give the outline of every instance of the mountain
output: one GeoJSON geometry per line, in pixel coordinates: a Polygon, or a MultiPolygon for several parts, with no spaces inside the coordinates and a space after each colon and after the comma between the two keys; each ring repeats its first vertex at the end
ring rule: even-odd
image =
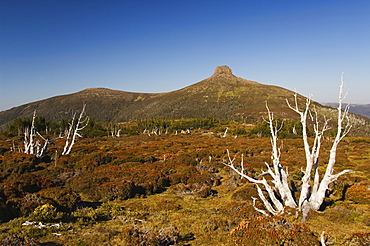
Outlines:
{"type": "MultiPolygon", "coordinates": [[[[180,118],[215,117],[223,119],[243,119],[247,118],[255,120],[266,114],[266,102],[268,102],[269,108],[274,112],[275,118],[291,118],[298,119],[296,114],[286,106],[286,98],[292,101],[294,92],[277,86],[267,85],[237,77],[232,72],[228,66],[220,66],[215,69],[214,74],[208,78],[182,89],[165,93],[139,93],[120,91],[103,88],[94,88],[67,95],[58,96],[24,105],[0,112],[0,127],[4,127],[16,118],[31,117],[35,109],[38,116],[43,116],[48,120],[58,121],[63,118],[69,119],[73,112],[80,111],[83,104],[86,104],[86,114],[100,122],[107,122],[112,121],[119,122],[140,119],[146,119],[155,117],[170,118],[180,118]]],[[[332,115],[335,109],[315,103],[318,110],[328,115],[332,115]]],[[[360,125],[369,125],[365,117],[353,116],[360,125]]],[[[298,100],[304,105],[305,97],[298,95],[298,100]]]]}
{"type": "MultiPolygon", "coordinates": [[[[370,104],[350,104],[349,112],[350,110],[350,112],[364,116],[368,118],[370,118],[370,104]]],[[[322,104],[328,106],[333,107],[338,107],[338,103],[324,103],[322,104]]]]}

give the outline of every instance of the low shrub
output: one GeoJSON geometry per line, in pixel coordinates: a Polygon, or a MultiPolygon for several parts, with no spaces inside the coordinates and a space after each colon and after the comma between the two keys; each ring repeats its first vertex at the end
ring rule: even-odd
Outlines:
{"type": "Polygon", "coordinates": [[[0,241],[0,245],[8,245],[25,246],[41,246],[42,244],[32,238],[24,237],[16,235],[12,235],[8,236],[0,241]]]}
{"type": "Polygon", "coordinates": [[[176,244],[179,240],[179,233],[176,227],[170,225],[170,226],[162,228],[159,230],[147,228],[139,228],[136,226],[129,227],[124,229],[122,233],[123,239],[128,245],[136,246],[137,245],[156,245],[167,246],[176,244]]]}
{"type": "Polygon", "coordinates": [[[34,221],[38,221],[47,222],[51,221],[57,214],[57,210],[53,205],[49,204],[45,204],[36,208],[32,214],[30,215],[30,219],[34,221]]]}
{"type": "Polygon", "coordinates": [[[353,210],[352,212],[351,207],[340,206],[336,206],[338,207],[329,208],[324,211],[325,215],[326,218],[332,222],[340,224],[340,223],[344,224],[350,222],[348,221],[353,221],[353,215],[352,217],[353,210]]]}
{"type": "Polygon", "coordinates": [[[111,181],[104,184],[97,188],[99,191],[98,197],[95,198],[98,200],[104,199],[107,200],[117,200],[115,199],[124,200],[134,197],[135,193],[135,184],[131,180],[123,179],[115,179],[111,181]]]}
{"type": "Polygon", "coordinates": [[[172,186],[171,185],[171,189],[175,194],[180,195],[192,195],[197,196],[203,198],[210,196],[216,193],[215,192],[215,191],[211,189],[211,187],[207,185],[203,184],[195,183],[189,185],[181,184],[183,183],[172,186]]]}
{"type": "Polygon", "coordinates": [[[14,176],[13,177],[8,179],[0,185],[0,187],[2,187],[4,195],[9,198],[13,198],[17,197],[20,198],[24,196],[29,193],[35,193],[45,188],[52,187],[53,183],[51,180],[29,173],[25,174],[22,174],[14,176]]]}
{"type": "Polygon", "coordinates": [[[235,228],[230,233],[231,240],[237,245],[292,245],[290,246],[298,245],[319,245],[318,239],[307,227],[302,224],[292,223],[281,217],[273,216],[275,217],[261,217],[251,220],[244,220],[235,228]]]}
{"type": "Polygon", "coordinates": [[[36,165],[39,161],[36,157],[35,155],[26,154],[22,153],[14,153],[14,152],[1,158],[2,162],[0,167],[0,171],[11,173],[21,174],[29,172],[35,171],[36,167],[36,165]]]}
{"type": "Polygon", "coordinates": [[[367,185],[353,185],[347,189],[346,196],[346,198],[354,202],[361,204],[370,204],[370,187],[367,185]]]}
{"type": "Polygon", "coordinates": [[[258,193],[256,189],[253,186],[247,185],[245,186],[233,193],[233,194],[231,198],[234,201],[241,201],[252,200],[252,197],[258,197],[258,193]]]}
{"type": "Polygon", "coordinates": [[[161,200],[156,203],[156,207],[161,210],[170,211],[177,211],[183,208],[182,207],[179,203],[178,203],[174,201],[166,200],[161,200]]]}
{"type": "Polygon", "coordinates": [[[343,244],[343,245],[354,246],[365,246],[370,245],[370,232],[354,232],[343,244]]]}
{"type": "Polygon", "coordinates": [[[79,208],[73,212],[72,211],[72,216],[77,219],[78,222],[84,223],[95,222],[98,218],[98,214],[96,210],[91,207],[82,207],[84,208],[79,208]]]}
{"type": "Polygon", "coordinates": [[[125,212],[124,208],[118,204],[109,202],[110,203],[102,203],[96,210],[100,218],[107,219],[113,219],[117,216],[123,215],[125,212]]]}
{"type": "Polygon", "coordinates": [[[55,202],[56,207],[61,211],[66,212],[70,212],[76,209],[80,202],[81,202],[81,198],[79,194],[73,190],[69,188],[51,187],[53,188],[45,189],[39,192],[40,196],[50,199],[55,202]]]}
{"type": "Polygon", "coordinates": [[[204,222],[203,228],[206,232],[210,232],[218,230],[226,231],[230,231],[230,230],[232,226],[232,221],[228,219],[218,218],[210,218],[204,222]]]}

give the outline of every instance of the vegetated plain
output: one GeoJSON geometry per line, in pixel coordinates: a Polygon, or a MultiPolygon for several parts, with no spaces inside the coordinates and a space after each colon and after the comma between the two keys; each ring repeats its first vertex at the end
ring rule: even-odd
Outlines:
{"type": "MultiPolygon", "coordinates": [[[[244,155],[245,170],[252,176],[258,176],[265,167],[264,162],[270,163],[271,147],[264,123],[251,124],[214,121],[207,125],[185,128],[183,132],[173,129],[166,131],[162,124],[154,134],[153,123],[146,133],[134,125],[118,126],[125,129],[119,137],[105,136],[78,139],[70,155],[60,156],[65,139],[56,140],[49,148],[47,155],[41,158],[17,152],[22,146],[22,136],[7,136],[4,132],[0,137],[0,208],[1,212],[0,239],[3,245],[19,242],[30,245],[320,245],[320,235],[324,230],[327,242],[335,241],[335,245],[368,245],[370,221],[370,137],[345,137],[338,149],[335,170],[352,169],[352,173],[344,175],[332,184],[325,200],[322,212],[311,212],[306,222],[301,224],[294,211],[288,211],[281,217],[263,217],[253,209],[251,197],[257,197],[256,188],[223,165],[227,148],[239,160],[244,155]],[[25,221],[38,222],[33,224],[25,221]]],[[[300,180],[302,176],[301,168],[305,166],[304,150],[300,136],[282,131],[281,140],[281,159],[283,166],[289,170],[296,197],[299,193],[300,180]]],[[[325,163],[328,159],[331,138],[328,134],[323,144],[320,171],[324,173],[325,163]]],[[[186,125],[200,121],[178,120],[186,125]]],[[[257,206],[263,210],[262,203],[257,202],[257,206]]]]}

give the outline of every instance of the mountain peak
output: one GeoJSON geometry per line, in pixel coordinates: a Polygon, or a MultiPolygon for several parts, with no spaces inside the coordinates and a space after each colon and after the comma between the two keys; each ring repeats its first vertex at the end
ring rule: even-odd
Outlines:
{"type": "Polygon", "coordinates": [[[214,77],[235,77],[232,73],[232,71],[228,66],[224,65],[222,66],[217,66],[213,75],[211,76],[214,77]]]}

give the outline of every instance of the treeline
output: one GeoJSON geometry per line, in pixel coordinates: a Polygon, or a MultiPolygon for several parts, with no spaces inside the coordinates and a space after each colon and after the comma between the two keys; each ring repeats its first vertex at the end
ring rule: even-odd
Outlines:
{"type": "Polygon", "coordinates": [[[157,118],[145,120],[141,120],[137,122],[137,125],[140,130],[159,129],[164,129],[170,131],[179,131],[189,129],[199,129],[208,130],[212,128],[218,127],[227,123],[213,117],[209,117],[205,118],[185,119],[178,120],[176,119],[165,119],[157,118]]]}
{"type": "MultiPolygon", "coordinates": [[[[253,127],[245,128],[243,123],[232,121],[223,121],[214,117],[209,117],[205,118],[185,119],[171,119],[157,118],[141,120],[123,123],[100,123],[90,118],[87,126],[81,132],[83,137],[91,138],[96,137],[130,135],[137,135],[145,132],[159,134],[181,132],[179,131],[208,130],[222,132],[228,127],[228,134],[236,136],[257,137],[270,137],[271,134],[268,122],[262,121],[255,122],[253,127]]],[[[35,130],[41,134],[54,136],[63,135],[65,130],[69,128],[69,120],[63,119],[58,122],[50,121],[41,116],[36,116],[34,123],[35,130]]],[[[302,126],[299,121],[278,119],[274,121],[275,126],[280,129],[278,133],[278,138],[296,138],[302,136],[302,126]]],[[[31,126],[32,120],[29,118],[16,118],[12,124],[8,125],[3,133],[8,137],[22,136],[25,130],[31,126]]],[[[326,135],[331,136],[335,136],[335,131],[328,131],[326,135]]],[[[308,133],[309,136],[313,136],[314,132],[309,126],[308,133]]]]}
{"type": "MultiPolygon", "coordinates": [[[[60,120],[59,122],[49,121],[45,119],[45,117],[40,116],[36,116],[34,120],[34,126],[35,130],[41,134],[46,135],[50,135],[54,136],[63,135],[66,130],[68,129],[69,125],[69,121],[65,119],[60,120]]],[[[9,125],[8,125],[3,133],[8,137],[20,136],[24,134],[25,130],[30,128],[32,124],[32,119],[28,118],[17,118],[9,125]]],[[[94,121],[94,119],[89,119],[88,125],[82,132],[84,137],[97,137],[107,135],[107,126],[104,126],[108,123],[99,123],[94,121]]]]}
{"type": "MultiPolygon", "coordinates": [[[[152,119],[134,121],[126,123],[103,123],[97,122],[93,119],[90,118],[88,124],[81,132],[84,137],[90,137],[115,136],[119,133],[121,135],[125,134],[132,135],[140,134],[146,130],[151,131],[155,130],[165,132],[163,131],[172,132],[186,130],[201,129],[208,130],[212,128],[219,127],[226,123],[219,120],[213,117],[209,117],[207,118],[185,119],[180,120],[156,118],[152,119]]],[[[43,116],[36,116],[34,122],[34,127],[37,132],[48,135],[63,135],[64,131],[70,126],[68,120],[64,119],[58,122],[48,121],[43,116]]],[[[4,134],[9,137],[20,136],[24,134],[25,129],[30,128],[33,119],[27,118],[18,118],[5,128],[4,134]]]]}

